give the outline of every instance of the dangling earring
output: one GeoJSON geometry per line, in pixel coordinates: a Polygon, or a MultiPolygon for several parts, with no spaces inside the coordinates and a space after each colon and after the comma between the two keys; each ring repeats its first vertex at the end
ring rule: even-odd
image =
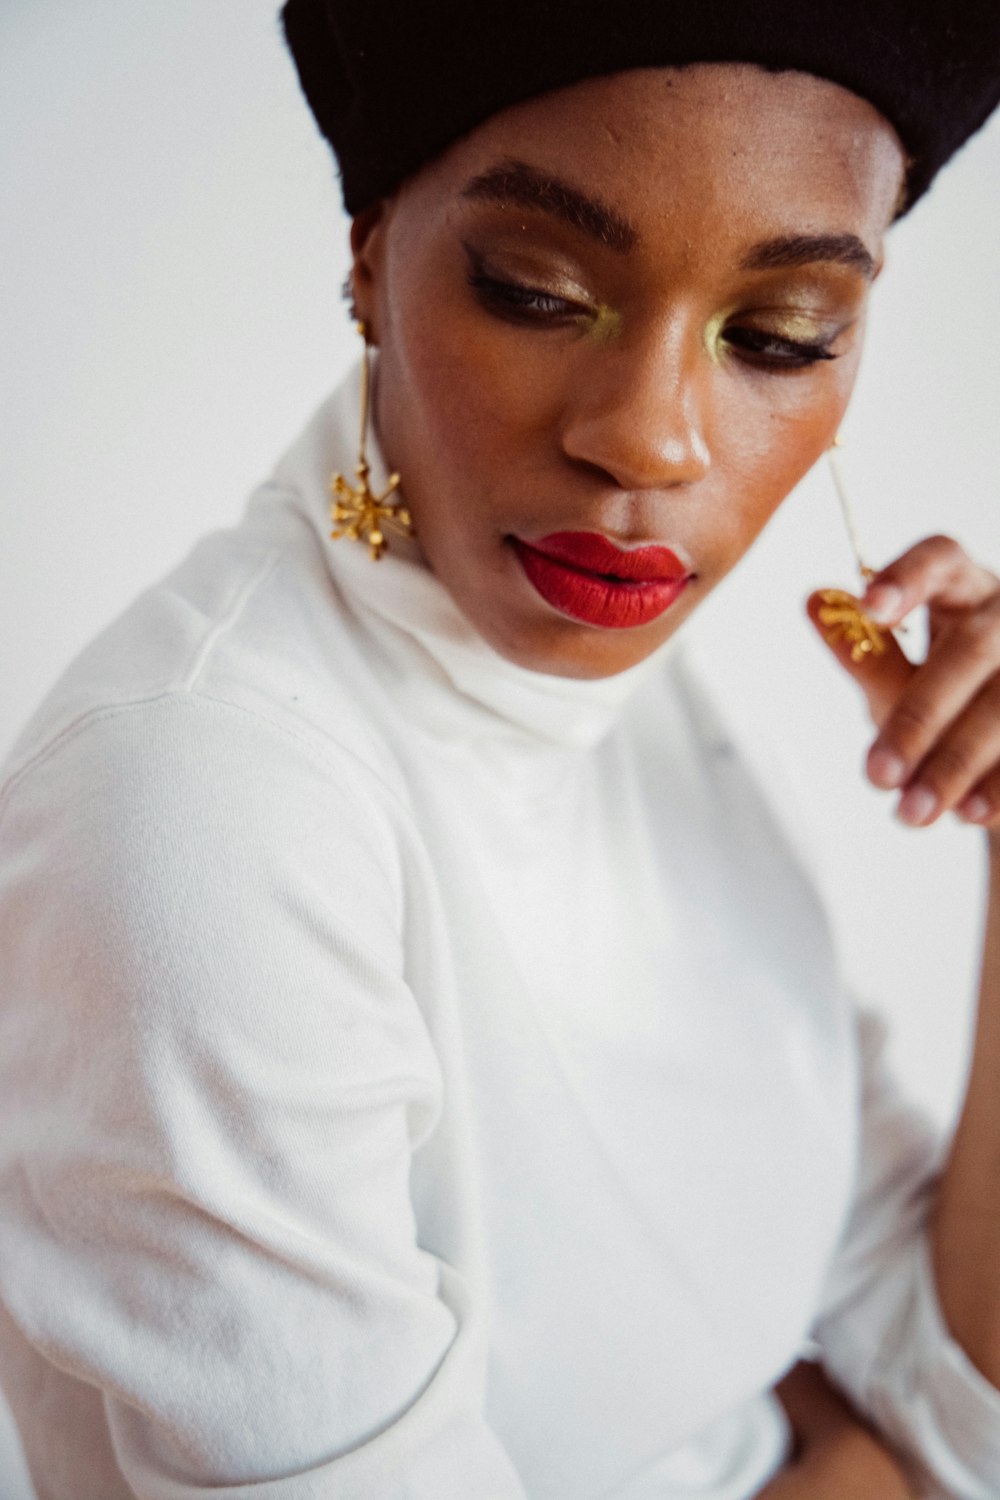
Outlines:
{"type": "Polygon", "coordinates": [[[381,496],[373,494],[369,485],[370,468],[367,458],[367,444],[371,385],[370,350],[366,325],[360,320],[355,327],[365,343],[362,368],[359,458],[355,470],[357,484],[352,486],[341,473],[333,474],[330,482],[332,539],[346,538],[365,541],[369,545],[371,558],[377,562],[388,546],[383,528],[387,527],[404,536],[416,535],[409,510],[397,502],[385,503],[400,483],[400,474],[390,474],[387,487],[381,496]]]}
{"type": "MultiPolygon", "coordinates": [[[[886,654],[886,634],[861,608],[856,597],[841,589],[827,589],[820,592],[822,606],[818,612],[818,619],[825,628],[826,638],[831,641],[842,640],[850,644],[852,661],[859,663],[869,656],[886,654]]],[[[876,574],[863,560],[854,518],[836,451],[844,443],[838,434],[826,455],[834,487],[862,582],[865,587],[876,574]]]]}

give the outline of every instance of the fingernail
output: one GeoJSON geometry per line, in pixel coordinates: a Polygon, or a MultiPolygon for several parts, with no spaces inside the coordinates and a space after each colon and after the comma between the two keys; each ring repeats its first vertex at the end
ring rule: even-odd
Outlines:
{"type": "Polygon", "coordinates": [[[912,786],[903,795],[895,812],[899,820],[911,826],[924,826],[938,809],[938,801],[934,793],[924,786],[912,786]]]}
{"type": "Polygon", "coordinates": [[[896,753],[879,747],[871,750],[868,756],[868,774],[871,781],[881,788],[888,790],[898,787],[906,778],[907,768],[905,763],[896,753]]]}
{"type": "Polygon", "coordinates": [[[963,820],[973,822],[987,821],[992,816],[992,807],[988,800],[980,794],[974,794],[963,801],[957,809],[958,814],[963,820]]]}
{"type": "Polygon", "coordinates": [[[877,623],[885,625],[892,623],[898,618],[902,610],[903,598],[902,590],[897,585],[876,582],[870,585],[865,594],[863,601],[865,612],[877,623]]]}

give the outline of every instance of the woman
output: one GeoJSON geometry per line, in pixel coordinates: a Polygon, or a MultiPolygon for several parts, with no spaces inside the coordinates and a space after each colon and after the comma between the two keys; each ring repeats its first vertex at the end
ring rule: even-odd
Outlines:
{"type": "MultiPolygon", "coordinates": [[[[883,16],[858,47],[841,14],[807,21],[776,5],[745,26],[722,5],[693,16],[422,7],[414,14],[292,0],[285,25],[311,105],[338,151],[353,228],[353,306],[377,355],[374,448],[356,453],[361,373],[324,407],[232,533],[211,538],[85,653],[22,737],[8,768],[0,827],[4,1048],[2,1371],[40,1497],[620,1497],[995,1495],[1000,1489],[1000,1216],[995,1189],[1000,982],[994,910],[973,1072],[956,1142],[946,1162],[883,1077],[875,1032],[842,997],[822,914],[805,872],[723,720],[674,648],[679,629],[834,438],[857,370],[865,308],[888,226],[997,101],[999,36],[991,14],[883,16]],[[810,1339],[844,1402],[813,1368],[791,1370],[810,1339]]],[[[845,635],[818,596],[811,609],[879,725],[868,768],[915,825],[954,809],[997,847],[1000,824],[1000,584],[950,542],[932,538],[881,571],[845,635]],[[886,629],[928,605],[934,640],[926,664],[912,669],[886,629]]]]}

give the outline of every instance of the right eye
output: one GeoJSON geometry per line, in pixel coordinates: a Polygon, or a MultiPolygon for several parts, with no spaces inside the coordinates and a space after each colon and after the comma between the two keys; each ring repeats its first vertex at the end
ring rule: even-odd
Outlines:
{"type": "Polygon", "coordinates": [[[568,300],[529,286],[496,278],[475,267],[469,274],[468,280],[482,302],[491,312],[510,321],[539,325],[558,326],[578,320],[587,310],[568,300]]]}

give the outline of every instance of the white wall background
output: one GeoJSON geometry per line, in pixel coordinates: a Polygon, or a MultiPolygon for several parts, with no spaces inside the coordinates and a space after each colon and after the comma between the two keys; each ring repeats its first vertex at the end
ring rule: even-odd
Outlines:
{"type": "MultiPolygon", "coordinates": [[[[329,157],[312,126],[277,34],[277,0],[4,0],[0,20],[0,753],[75,649],[184,552],[198,533],[236,518],[247,494],[355,354],[338,289],[347,265],[345,231],[329,157]]],[[[714,673],[741,713],[766,716],[809,801],[849,975],[892,1016],[897,1064],[911,1090],[945,1121],[960,1087],[981,902],[980,835],[954,825],[916,834],[892,823],[888,800],[865,787],[858,772],[868,732],[854,690],[838,677],[802,619],[801,601],[815,585],[852,582],[852,564],[825,475],[811,475],[729,586],[705,608],[699,630],[714,673]]],[[[872,558],[879,563],[925,532],[948,529],[995,566],[1000,565],[1000,118],[968,146],[917,211],[891,234],[889,267],[876,290],[867,358],[849,421],[844,462],[872,558]]]]}

